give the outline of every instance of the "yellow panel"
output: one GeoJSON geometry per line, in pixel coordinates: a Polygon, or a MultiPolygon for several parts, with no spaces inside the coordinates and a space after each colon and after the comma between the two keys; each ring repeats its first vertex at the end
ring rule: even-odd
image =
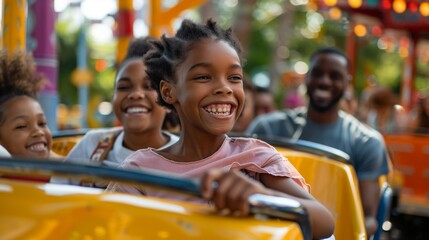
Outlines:
{"type": "Polygon", "coordinates": [[[79,136],[74,136],[62,137],[54,138],[53,141],[51,148],[52,151],[62,156],[67,156],[70,151],[78,142],[83,136],[83,135],[79,136]]]}
{"type": "Polygon", "coordinates": [[[38,184],[0,179],[0,236],[5,239],[42,239],[46,240],[69,239],[163,239],[303,239],[297,224],[285,221],[262,219],[257,219],[253,217],[228,217],[215,214],[212,208],[208,206],[125,194],[101,192],[101,190],[74,186],[47,184],[38,184]]]}
{"type": "MultiPolygon", "coordinates": [[[[150,6],[150,14],[151,14],[149,26],[149,35],[159,37],[164,33],[169,30],[171,31],[172,27],[172,23],[174,19],[178,18],[183,11],[193,8],[205,2],[207,0],[183,0],[179,1],[176,5],[164,11],[162,7],[162,0],[152,0],[150,6]]],[[[169,32],[169,35],[175,34],[173,32],[169,32]]]]}
{"type": "Polygon", "coordinates": [[[361,203],[356,175],[352,166],[323,157],[301,152],[289,150],[284,148],[276,147],[276,149],[286,157],[297,169],[305,179],[307,183],[311,185],[311,191],[312,195],[327,207],[333,214],[335,218],[336,225],[334,234],[337,239],[345,239],[349,240],[358,239],[366,239],[366,234],[364,224],[364,217],[361,203]]]}
{"type": "Polygon", "coordinates": [[[118,9],[121,10],[133,10],[133,0],[118,0],[118,9]]]}
{"type": "Polygon", "coordinates": [[[397,188],[400,194],[398,207],[399,211],[416,215],[429,216],[429,160],[429,136],[425,135],[385,135],[384,138],[393,163],[394,169],[388,179],[391,186],[397,188]]]}
{"type": "Polygon", "coordinates": [[[9,50],[7,51],[24,50],[25,52],[25,40],[26,20],[27,0],[3,0],[3,4],[2,35],[2,42],[3,48],[9,50]]]}
{"type": "Polygon", "coordinates": [[[118,63],[123,62],[121,61],[125,58],[127,51],[127,49],[131,40],[131,37],[121,37],[117,39],[117,61],[118,63]]]}

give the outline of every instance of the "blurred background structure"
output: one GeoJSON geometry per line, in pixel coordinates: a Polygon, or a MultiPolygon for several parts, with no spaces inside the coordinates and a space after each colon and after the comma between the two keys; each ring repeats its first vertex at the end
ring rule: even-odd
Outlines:
{"type": "Polygon", "coordinates": [[[205,0],[180,1],[176,0],[100,0],[72,0],[2,0],[2,47],[10,50],[21,48],[32,52],[36,59],[39,71],[47,77],[50,83],[41,94],[41,101],[50,120],[49,125],[52,129],[110,126],[115,123],[110,103],[116,64],[124,57],[126,47],[132,38],[150,35],[157,36],[164,34],[171,35],[182,19],[189,18],[200,22],[212,16],[225,26],[232,26],[245,49],[246,64],[244,69],[257,87],[268,89],[273,94],[277,108],[303,104],[303,99],[299,99],[305,92],[301,85],[308,68],[309,54],[320,46],[336,46],[346,51],[352,59],[353,88],[358,100],[362,93],[376,85],[387,86],[400,96],[402,105],[410,112],[420,95],[428,89],[429,68],[425,67],[429,61],[429,47],[427,29],[429,25],[429,2],[417,0],[230,0],[223,1],[205,0]],[[295,102],[289,104],[285,99],[295,102]]]}

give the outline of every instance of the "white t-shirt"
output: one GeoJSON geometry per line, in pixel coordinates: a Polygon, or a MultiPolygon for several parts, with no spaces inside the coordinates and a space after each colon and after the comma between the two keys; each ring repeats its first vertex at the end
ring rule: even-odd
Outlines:
{"type": "Polygon", "coordinates": [[[0,157],[11,157],[11,155],[1,144],[0,147],[0,157]]]}
{"type": "MultiPolygon", "coordinates": [[[[85,164],[90,163],[90,159],[92,154],[96,148],[99,143],[101,137],[108,133],[115,133],[123,128],[117,127],[115,128],[89,130],[85,135],[73,148],[68,155],[65,160],[66,162],[85,163],[85,164]]],[[[124,136],[124,132],[122,130],[117,137],[114,143],[112,148],[109,152],[106,159],[102,161],[103,165],[111,167],[117,167],[130,155],[134,152],[134,151],[127,148],[122,145],[124,136]]],[[[68,184],[79,184],[79,181],[75,181],[70,179],[59,177],[52,177],[51,180],[52,183],[68,184]]],[[[169,137],[170,140],[163,146],[158,149],[162,149],[170,146],[176,142],[180,137],[163,130],[163,134],[169,137]]]]}

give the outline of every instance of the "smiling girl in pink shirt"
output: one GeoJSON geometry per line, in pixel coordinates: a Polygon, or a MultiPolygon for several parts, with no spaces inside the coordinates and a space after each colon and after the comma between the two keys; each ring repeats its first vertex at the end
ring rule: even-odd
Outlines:
{"type": "MultiPolygon", "coordinates": [[[[179,141],[167,148],[160,150],[151,148],[137,151],[124,161],[121,168],[134,168],[162,170],[189,177],[201,179],[202,193],[205,200],[211,202],[220,210],[226,209],[248,215],[248,197],[257,193],[296,199],[308,210],[314,238],[330,236],[333,232],[334,226],[333,218],[327,209],[309,194],[309,190],[302,177],[287,159],[286,159],[271,146],[259,140],[247,138],[231,138],[226,135],[232,128],[243,108],[244,103],[243,74],[240,45],[232,35],[231,29],[223,30],[210,19],[205,26],[185,19],[175,37],[165,37],[153,43],[155,48],[144,57],[148,75],[158,93],[158,102],[162,105],[176,111],[180,119],[181,129],[179,141]],[[213,188],[213,183],[219,187],[213,188]]],[[[163,196],[158,192],[148,189],[132,188],[115,184],[111,184],[108,189],[115,191],[137,192],[151,196],[163,196]]]]}

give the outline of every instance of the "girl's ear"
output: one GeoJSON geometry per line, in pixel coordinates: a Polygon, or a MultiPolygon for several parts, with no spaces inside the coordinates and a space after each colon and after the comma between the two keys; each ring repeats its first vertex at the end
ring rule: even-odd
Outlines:
{"type": "Polygon", "coordinates": [[[176,100],[175,92],[174,91],[174,87],[170,82],[165,80],[161,80],[160,85],[160,90],[161,96],[164,101],[169,104],[173,104],[176,100]]]}

